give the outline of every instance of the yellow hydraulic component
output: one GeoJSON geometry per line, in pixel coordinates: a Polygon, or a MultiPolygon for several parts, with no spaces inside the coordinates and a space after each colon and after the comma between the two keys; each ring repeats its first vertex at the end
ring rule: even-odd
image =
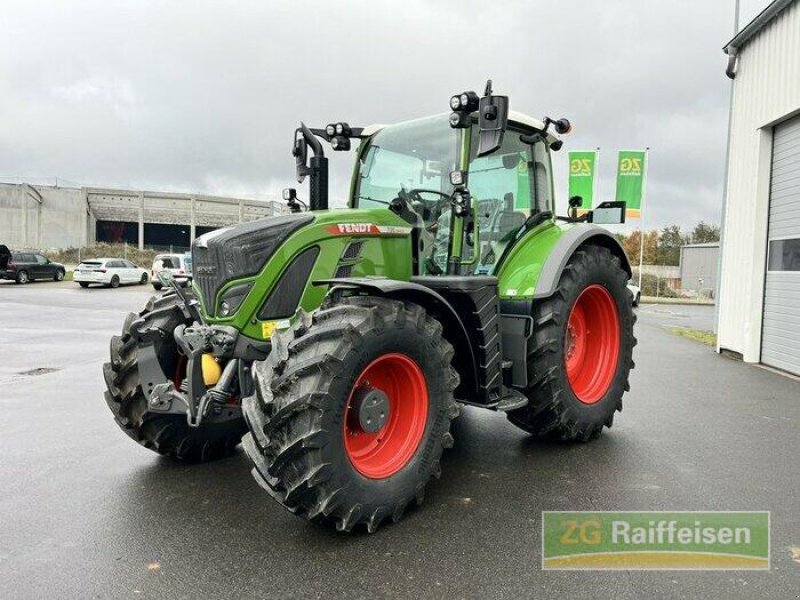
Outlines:
{"type": "Polygon", "coordinates": [[[209,353],[202,354],[201,364],[203,380],[206,386],[214,386],[219,380],[222,373],[222,368],[216,360],[213,355],[209,353]]]}

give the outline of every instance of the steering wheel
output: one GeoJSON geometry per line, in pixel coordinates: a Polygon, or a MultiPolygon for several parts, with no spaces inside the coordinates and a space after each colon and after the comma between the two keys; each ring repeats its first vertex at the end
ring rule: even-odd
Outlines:
{"type": "Polygon", "coordinates": [[[425,227],[430,230],[434,230],[437,224],[437,220],[443,211],[443,205],[449,205],[451,201],[451,195],[438,190],[423,188],[414,188],[409,190],[402,189],[400,193],[405,199],[423,219],[424,222],[429,224],[425,227]],[[422,194],[431,194],[440,197],[435,200],[428,200],[422,197],[422,194]]]}

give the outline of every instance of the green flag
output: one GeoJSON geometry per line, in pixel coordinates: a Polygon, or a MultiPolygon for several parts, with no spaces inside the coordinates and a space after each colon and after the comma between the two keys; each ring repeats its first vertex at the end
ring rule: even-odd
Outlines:
{"type": "Polygon", "coordinates": [[[626,217],[641,217],[642,203],[645,189],[646,165],[647,156],[646,151],[619,151],[617,167],[616,192],[616,200],[626,202],[626,217]]]}
{"type": "Polygon", "coordinates": [[[569,163],[569,192],[568,197],[579,196],[583,198],[582,204],[579,208],[579,213],[585,212],[592,209],[594,197],[594,185],[597,160],[597,151],[577,151],[568,153],[569,163]]]}

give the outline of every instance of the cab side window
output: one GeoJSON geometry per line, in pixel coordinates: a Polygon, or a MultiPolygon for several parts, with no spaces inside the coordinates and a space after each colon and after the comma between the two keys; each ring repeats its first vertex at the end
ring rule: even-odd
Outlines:
{"type": "Polygon", "coordinates": [[[476,157],[478,128],[473,128],[468,186],[471,194],[478,201],[479,251],[478,272],[490,272],[498,257],[531,215],[550,209],[552,198],[549,154],[544,142],[537,142],[532,145],[521,142],[522,131],[509,129],[505,134],[500,148],[488,156],[476,157]]]}

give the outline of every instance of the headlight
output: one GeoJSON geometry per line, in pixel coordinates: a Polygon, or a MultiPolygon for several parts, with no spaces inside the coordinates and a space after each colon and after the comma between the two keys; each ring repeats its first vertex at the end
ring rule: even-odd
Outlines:
{"type": "Polygon", "coordinates": [[[450,100],[450,107],[452,110],[456,110],[460,108],[460,104],[461,104],[459,96],[453,96],[450,100]]]}

